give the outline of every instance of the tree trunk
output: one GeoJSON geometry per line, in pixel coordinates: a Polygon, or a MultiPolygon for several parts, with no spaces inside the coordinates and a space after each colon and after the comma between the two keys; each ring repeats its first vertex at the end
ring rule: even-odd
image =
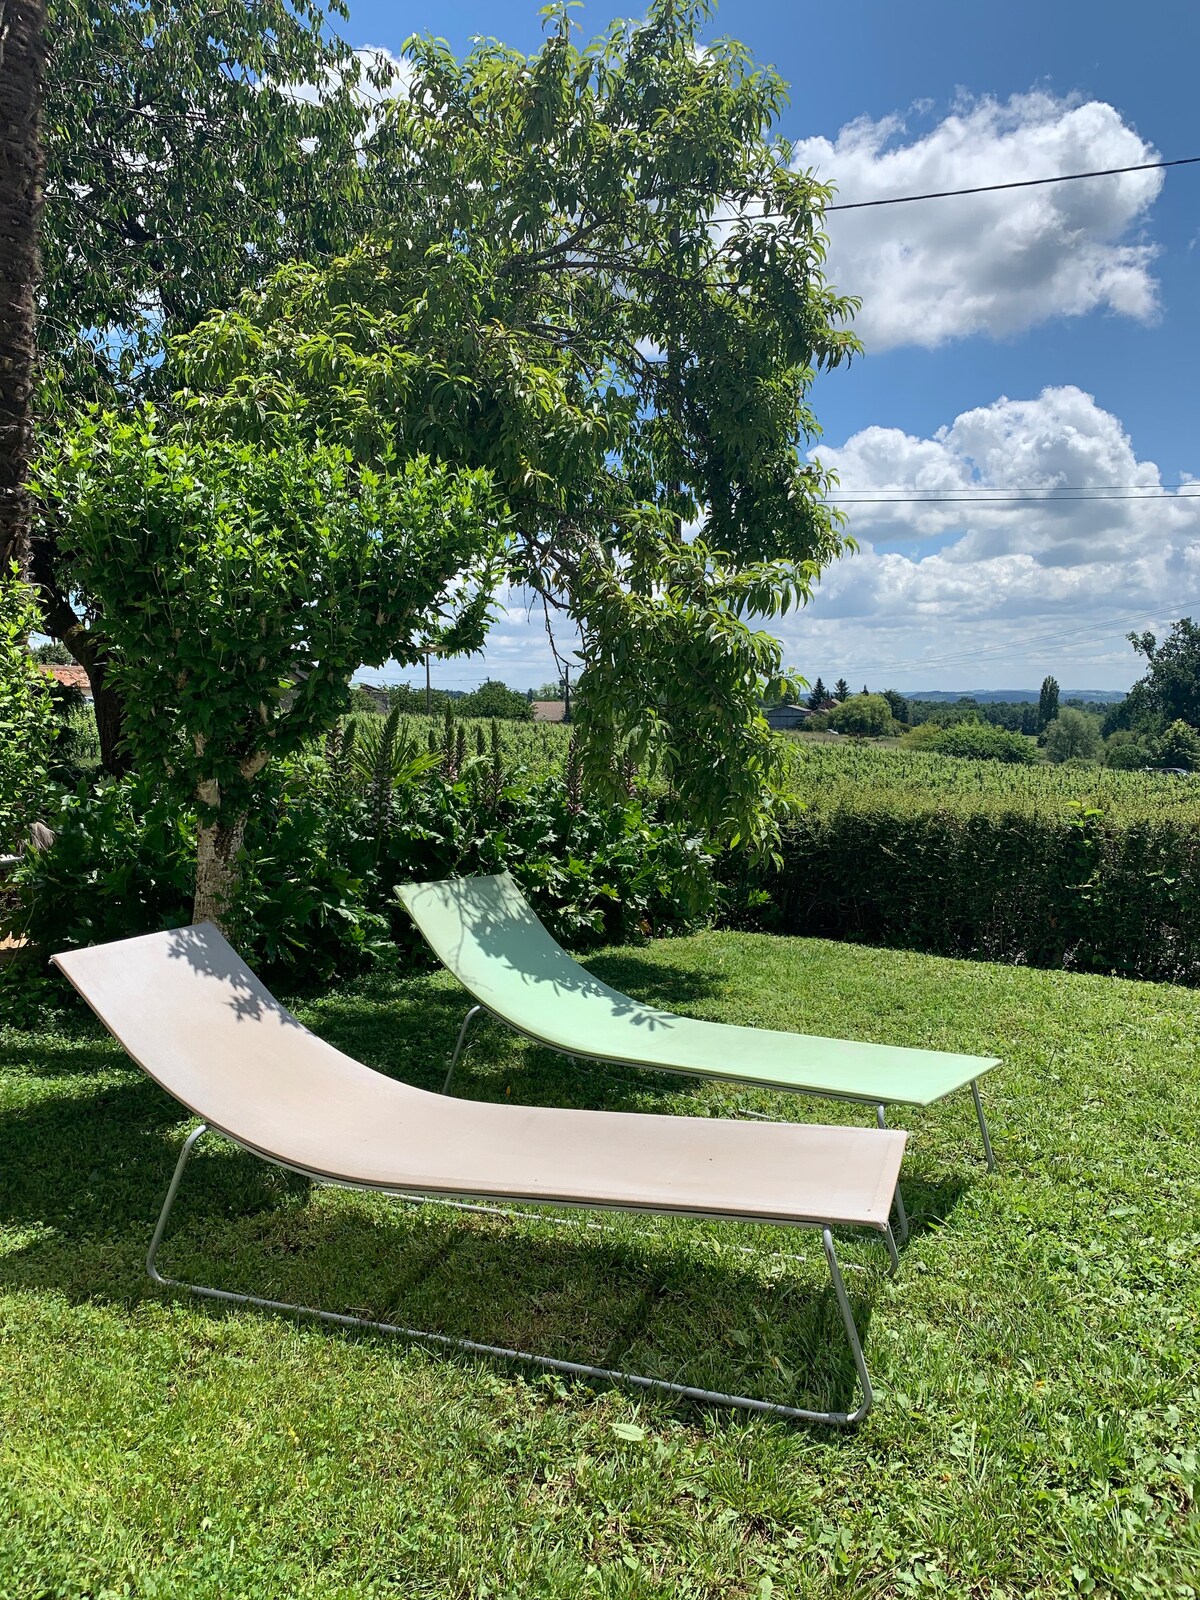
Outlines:
{"type": "Polygon", "coordinates": [[[107,656],[95,632],[80,620],[57,579],[55,566],[56,552],[52,529],[43,528],[41,536],[33,541],[31,579],[38,589],[45,629],[68,648],[75,660],[87,672],[92,689],[102,765],[108,775],[120,777],[130,770],[132,759],[122,743],[124,724],[124,702],[107,681],[107,656]]]}
{"type": "Polygon", "coordinates": [[[243,813],[235,818],[201,825],[197,834],[197,853],[193,923],[212,922],[223,932],[227,932],[227,922],[239,876],[236,858],[242,845],[247,819],[243,813]]]}
{"type": "Polygon", "coordinates": [[[43,157],[40,116],[45,58],[45,0],[0,0],[0,570],[6,573],[13,560],[26,576],[30,558],[31,507],[26,482],[32,443],[32,406],[36,369],[34,319],[39,270],[37,231],[42,201],[43,157]]]}
{"type": "Polygon", "coordinates": [[[101,761],[104,771],[112,776],[121,777],[130,771],[132,764],[129,749],[123,744],[124,722],[124,703],[122,697],[108,684],[105,664],[101,656],[88,669],[94,700],[93,706],[97,729],[101,761]]]}

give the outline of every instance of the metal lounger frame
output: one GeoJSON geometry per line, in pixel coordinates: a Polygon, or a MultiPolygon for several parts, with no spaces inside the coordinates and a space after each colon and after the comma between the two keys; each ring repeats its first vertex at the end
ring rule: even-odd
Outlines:
{"type": "MultiPolygon", "coordinates": [[[[749,1397],[718,1392],[616,1369],[609,1369],[380,1321],[188,1282],[167,1276],[158,1269],[157,1258],[190,1154],[211,1125],[201,1122],[184,1140],[149,1247],[146,1262],[148,1274],[155,1284],[228,1304],[260,1307],[275,1312],[319,1319],[339,1327],[367,1329],[502,1360],[518,1362],[580,1378],[605,1381],[670,1394],[690,1401],[776,1416],[789,1421],[854,1426],[864,1419],[873,1405],[873,1391],[829,1225],[779,1222],[772,1218],[739,1218],[782,1226],[819,1227],[831,1281],[862,1393],[860,1404],[850,1412],[810,1410],[749,1397]]],[[[360,1188],[415,1203],[444,1203],[462,1209],[500,1216],[529,1215],[467,1200],[348,1183],[276,1160],[214,1127],[210,1130],[265,1162],[317,1182],[348,1188],[360,1188]]],[[[882,1230],[893,1272],[899,1262],[891,1227],[882,1230]]],[[[653,1215],[709,1217],[710,1213],[646,1212],[653,1215]]],[[[573,1209],[594,1211],[623,1208],[583,1205],[573,1209]]],[[[568,1219],[546,1218],[557,1223],[568,1219]]]]}

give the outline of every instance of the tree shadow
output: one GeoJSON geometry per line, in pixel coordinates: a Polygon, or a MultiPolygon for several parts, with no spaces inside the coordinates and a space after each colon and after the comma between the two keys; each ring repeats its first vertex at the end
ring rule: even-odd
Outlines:
{"type": "MultiPolygon", "coordinates": [[[[464,1098],[594,1109],[631,1110],[678,1095],[697,1093],[700,1080],[648,1069],[592,1063],[537,1045],[500,1020],[484,1016],[474,1022],[455,1074],[454,1093],[464,1098]]],[[[441,1092],[461,1025],[473,1001],[466,991],[425,990],[416,998],[381,997],[374,1012],[371,997],[332,998],[322,1003],[319,1024],[320,1036],[361,1063],[420,1088],[441,1092]]]]}
{"type": "Polygon", "coordinates": [[[128,1058],[118,1044],[89,1015],[89,1027],[75,1039],[64,1040],[60,1043],[48,1043],[44,1035],[10,1034],[0,1045],[0,1072],[17,1079],[27,1075],[49,1079],[130,1065],[128,1058]]]}
{"type": "MultiPolygon", "coordinates": [[[[153,1226],[178,1144],[182,1107],[141,1073],[117,1085],[98,1085],[86,1094],[50,1097],[0,1113],[0,1221],[17,1228],[51,1230],[64,1245],[78,1244],[100,1232],[153,1226]]],[[[280,1178],[262,1163],[239,1163],[228,1146],[197,1169],[197,1204],[226,1214],[252,1212],[280,1201],[280,1178]]]]}
{"type": "Polygon", "coordinates": [[[706,975],[692,968],[660,960],[649,961],[633,952],[599,952],[586,957],[587,968],[613,988],[634,990],[636,998],[649,1005],[685,1005],[717,996],[721,993],[721,986],[706,975]]]}

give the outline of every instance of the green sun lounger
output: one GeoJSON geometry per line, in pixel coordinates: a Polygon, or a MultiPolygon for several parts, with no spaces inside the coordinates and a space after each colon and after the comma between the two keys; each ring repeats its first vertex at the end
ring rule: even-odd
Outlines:
{"type": "Polygon", "coordinates": [[[995,1161],[977,1082],[999,1059],[819,1037],[690,1019],[635,1000],[601,982],[557,944],[535,914],[508,873],[400,886],[398,896],[441,961],[475,998],[459,1034],[443,1090],[448,1091],[471,1024],[484,1012],[533,1040],[566,1055],[612,1064],[739,1082],[751,1086],[875,1104],[880,1127],[888,1104],[927,1105],[966,1087],[971,1089],[989,1171],[995,1161]]]}

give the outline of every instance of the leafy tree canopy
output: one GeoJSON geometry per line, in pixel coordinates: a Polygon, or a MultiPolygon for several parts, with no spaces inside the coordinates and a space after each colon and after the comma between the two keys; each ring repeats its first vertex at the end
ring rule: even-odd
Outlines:
{"type": "Polygon", "coordinates": [[[69,651],[59,642],[51,640],[32,647],[31,654],[34,660],[40,664],[47,665],[66,665],[73,661],[69,651]]]}
{"type": "Polygon", "coordinates": [[[883,737],[893,732],[893,721],[889,702],[883,695],[865,693],[847,699],[839,704],[830,716],[830,724],[839,732],[862,737],[883,737]]]}
{"type": "Polygon", "coordinates": [[[44,278],[39,334],[46,355],[62,365],[67,396],[109,396],[114,386],[153,384],[163,343],[292,259],[320,260],[343,251],[358,237],[379,194],[366,191],[356,149],[367,131],[370,100],[391,80],[385,64],[362,61],[330,31],[329,22],[348,15],[340,0],[174,0],[151,8],[139,0],[57,0],[51,15],[44,118],[47,172],[42,234],[44,278]]]}
{"type": "MultiPolygon", "coordinates": [[[[38,324],[44,378],[40,430],[44,436],[80,402],[125,403],[140,396],[169,404],[175,379],[161,358],[170,339],[297,257],[319,262],[347,250],[390,204],[381,182],[366,185],[359,151],[370,130],[371,102],[394,78],[383,59],[360,60],[328,26],[346,14],[341,0],[173,0],[151,7],[141,0],[56,0],[50,18],[43,118],[46,176],[40,241],[44,268],[38,324]]],[[[43,519],[33,546],[32,574],[39,588],[45,626],[87,670],[93,687],[102,758],[110,773],[124,769],[123,704],[109,678],[102,616],[81,617],[74,604],[78,583],[58,547],[55,525],[43,519]]]]}
{"type": "Polygon", "coordinates": [[[907,743],[963,759],[989,759],[1014,764],[1031,764],[1037,760],[1036,746],[1033,740],[1001,727],[981,722],[960,721],[948,727],[929,723],[922,724],[907,736],[907,743]]]}
{"type": "Polygon", "coordinates": [[[1101,756],[1103,747],[1099,720],[1076,708],[1066,707],[1058,711],[1046,730],[1044,742],[1046,756],[1051,762],[1060,763],[1070,760],[1096,760],[1101,756]]]}
{"type": "Polygon", "coordinates": [[[1183,768],[1191,771],[1200,768],[1200,735],[1195,728],[1181,720],[1176,720],[1168,726],[1153,747],[1155,764],[1161,767],[1183,768]]]}
{"type": "Polygon", "coordinates": [[[532,705],[524,693],[511,689],[500,680],[486,679],[477,689],[462,697],[454,707],[459,716],[524,721],[531,721],[533,716],[532,705]]]}
{"type": "Polygon", "coordinates": [[[1135,650],[1147,660],[1148,670],[1131,691],[1128,717],[1147,716],[1163,728],[1177,720],[1200,729],[1200,628],[1187,616],[1174,623],[1168,636],[1160,642],[1152,632],[1131,633],[1128,637],[1135,650]]]}
{"type": "Polygon", "coordinates": [[[821,568],[845,547],[836,515],[824,502],[828,476],[801,454],[819,430],[806,398],[816,371],[843,363],[859,346],[845,326],[854,306],[824,282],[821,213],[829,191],[790,165],[790,149],[773,131],[785,86],[731,40],[700,48],[696,34],[706,8],[689,0],[655,0],[644,23],[619,23],[586,48],[573,42],[566,7],[551,8],[545,45],[529,58],[489,40],[460,62],[433,40],[413,43],[411,92],[391,104],[365,149],[364,183],[380,182],[393,201],[391,226],[329,265],[292,265],[234,310],[210,317],[175,348],[187,403],[214,427],[268,439],[281,427],[346,442],[363,461],[390,449],[491,471],[514,516],[509,576],[573,619],[587,670],[577,708],[587,775],[598,788],[614,783],[614,747],[659,770],[676,816],[728,835],[758,835],[778,758],[758,708],[782,668],[777,642],[752,624],[806,599],[821,568]]]}
{"type": "Polygon", "coordinates": [[[235,861],[258,775],[272,756],[292,753],[330,726],[348,703],[350,673],[361,664],[416,663],[426,645],[465,652],[481,645],[503,539],[485,475],[451,471],[416,458],[385,474],[353,464],[344,447],[278,442],[269,449],[225,440],[202,440],[163,424],[149,407],[128,415],[92,414],[44,460],[37,489],[55,514],[87,607],[103,612],[112,668],[128,700],[127,734],[142,771],[165,782],[180,805],[200,811],[196,915],[220,917],[227,906],[235,861]]]}
{"type": "Polygon", "coordinates": [[[9,573],[0,573],[0,853],[18,846],[23,828],[36,817],[36,806],[46,781],[51,746],[56,736],[53,704],[47,679],[28,650],[28,637],[40,621],[34,592],[19,580],[15,563],[9,573]]]}
{"type": "Polygon", "coordinates": [[[893,689],[882,690],[883,698],[887,700],[893,719],[900,724],[907,725],[909,721],[909,703],[905,696],[893,689]]]}
{"type": "Polygon", "coordinates": [[[1046,676],[1041,686],[1038,705],[1038,723],[1039,731],[1043,730],[1059,716],[1059,684],[1053,676],[1046,676]]]}

